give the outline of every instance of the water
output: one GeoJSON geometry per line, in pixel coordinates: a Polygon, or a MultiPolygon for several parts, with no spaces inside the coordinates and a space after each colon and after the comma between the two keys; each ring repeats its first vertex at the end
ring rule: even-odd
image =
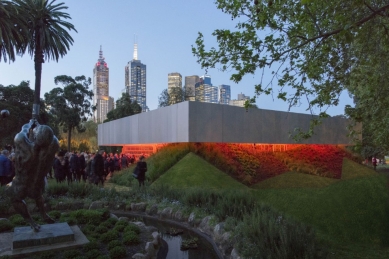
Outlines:
{"type": "Polygon", "coordinates": [[[145,218],[144,221],[146,225],[152,226],[156,227],[161,235],[163,242],[163,244],[158,253],[157,259],[217,259],[218,257],[213,248],[212,245],[200,236],[196,235],[195,233],[185,229],[181,229],[184,231],[182,235],[172,236],[167,233],[169,228],[172,227],[179,229],[181,227],[172,226],[168,224],[159,221],[151,220],[145,218]],[[182,240],[185,240],[195,238],[199,239],[197,240],[198,248],[196,249],[192,249],[181,251],[181,246],[182,240]]]}

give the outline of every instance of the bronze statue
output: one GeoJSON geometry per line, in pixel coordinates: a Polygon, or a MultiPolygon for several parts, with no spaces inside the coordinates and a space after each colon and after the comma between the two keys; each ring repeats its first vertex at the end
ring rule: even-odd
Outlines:
{"type": "Polygon", "coordinates": [[[53,131],[49,126],[41,125],[33,118],[29,123],[23,126],[21,132],[16,135],[14,140],[15,150],[15,176],[8,191],[10,195],[12,204],[17,213],[21,214],[25,220],[29,223],[35,232],[39,231],[40,227],[31,217],[24,200],[27,197],[34,199],[45,222],[54,224],[54,220],[45,212],[43,194],[45,186],[44,178],[52,165],[52,162],[59,147],[58,139],[54,135],[53,131]]]}

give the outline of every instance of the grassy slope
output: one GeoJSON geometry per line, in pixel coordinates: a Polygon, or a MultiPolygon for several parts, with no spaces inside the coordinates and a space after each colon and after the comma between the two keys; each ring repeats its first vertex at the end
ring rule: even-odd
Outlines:
{"type": "MultiPolygon", "coordinates": [[[[379,175],[372,170],[346,159],[344,162],[342,180],[330,179],[290,172],[267,180],[257,185],[252,191],[260,201],[271,205],[277,209],[294,217],[314,227],[322,239],[332,244],[335,258],[389,258],[389,248],[378,248],[382,240],[388,240],[389,227],[386,223],[389,217],[388,202],[387,178],[379,175]]],[[[170,184],[174,186],[186,187],[227,188],[250,189],[228,176],[193,153],[190,153],[157,180],[154,184],[170,184]]]]}
{"type": "Polygon", "coordinates": [[[231,177],[227,175],[203,159],[196,155],[192,153],[188,153],[186,156],[171,168],[156,181],[151,185],[158,184],[168,184],[177,187],[181,188],[194,187],[215,188],[242,189],[249,189],[248,187],[236,181],[231,177]]]}

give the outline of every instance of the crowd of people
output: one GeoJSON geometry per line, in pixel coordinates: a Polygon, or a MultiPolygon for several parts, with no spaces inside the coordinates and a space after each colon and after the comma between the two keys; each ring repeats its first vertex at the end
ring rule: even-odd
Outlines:
{"type": "MultiPolygon", "coordinates": [[[[113,176],[115,172],[119,171],[126,168],[131,164],[135,164],[136,160],[135,155],[125,154],[106,153],[103,149],[96,153],[82,152],[67,152],[61,149],[55,156],[52,167],[48,173],[47,171],[47,178],[55,178],[58,183],[62,182],[66,182],[69,184],[73,182],[89,182],[89,183],[103,186],[106,179],[113,176]]],[[[14,164],[14,154],[13,149],[5,148],[0,154],[0,182],[1,186],[9,184],[15,175],[14,164]]],[[[143,155],[139,157],[139,162],[142,169],[142,173],[138,179],[139,185],[144,184],[144,179],[145,166],[144,157],[143,155]]]]}

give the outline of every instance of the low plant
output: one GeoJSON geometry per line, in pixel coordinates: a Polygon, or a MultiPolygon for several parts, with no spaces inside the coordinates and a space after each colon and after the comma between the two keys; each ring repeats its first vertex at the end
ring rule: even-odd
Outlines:
{"type": "Polygon", "coordinates": [[[49,212],[48,211],[48,215],[53,218],[57,220],[61,217],[61,212],[57,210],[53,210],[49,212]]]}
{"type": "Polygon", "coordinates": [[[68,259],[72,259],[76,257],[81,256],[81,251],[79,250],[74,249],[72,250],[68,250],[63,252],[63,258],[68,259]]]}
{"type": "Polygon", "coordinates": [[[118,240],[111,240],[113,241],[109,242],[107,246],[108,250],[114,249],[113,248],[118,246],[122,246],[122,242],[121,242],[118,240]]]}
{"type": "Polygon", "coordinates": [[[105,243],[109,243],[109,242],[118,238],[119,237],[119,233],[117,231],[113,230],[109,230],[108,232],[102,234],[100,237],[101,242],[105,243]]]}
{"type": "Polygon", "coordinates": [[[122,237],[123,244],[128,245],[138,244],[140,242],[139,237],[137,233],[130,231],[128,231],[123,234],[123,239],[122,237]]]}
{"type": "Polygon", "coordinates": [[[86,252],[93,250],[100,249],[100,245],[101,246],[99,242],[93,241],[94,242],[90,242],[86,244],[83,246],[83,250],[86,252]]]}
{"type": "Polygon", "coordinates": [[[108,230],[108,228],[104,226],[99,225],[99,226],[95,228],[95,232],[101,234],[106,233],[108,230]]]}
{"type": "Polygon", "coordinates": [[[85,257],[88,259],[94,259],[98,257],[101,253],[99,249],[93,249],[91,250],[90,250],[85,253],[85,257]]]}
{"type": "Polygon", "coordinates": [[[0,232],[6,232],[12,230],[14,228],[14,224],[11,221],[7,220],[0,220],[0,232]]]}
{"type": "Polygon", "coordinates": [[[9,217],[10,222],[11,221],[14,226],[23,226],[27,225],[27,223],[24,219],[20,214],[16,214],[9,217]]]}
{"type": "Polygon", "coordinates": [[[122,246],[117,246],[109,250],[109,255],[111,259],[118,259],[125,258],[126,256],[126,249],[122,246]]]}
{"type": "Polygon", "coordinates": [[[129,223],[128,226],[125,227],[123,232],[125,233],[130,232],[135,232],[136,234],[140,234],[141,230],[140,230],[139,226],[136,225],[132,223],[129,223]]]}
{"type": "Polygon", "coordinates": [[[46,190],[45,188],[45,193],[47,196],[56,197],[66,196],[68,192],[69,188],[70,185],[64,182],[60,183],[54,182],[50,182],[52,183],[48,184],[46,190]]]}

